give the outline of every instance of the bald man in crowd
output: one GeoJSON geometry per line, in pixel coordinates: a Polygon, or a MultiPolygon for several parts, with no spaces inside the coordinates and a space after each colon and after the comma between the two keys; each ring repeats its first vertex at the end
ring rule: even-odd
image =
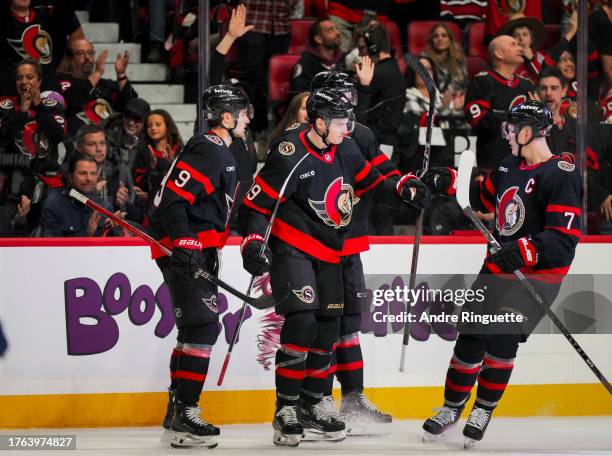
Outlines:
{"type": "Polygon", "coordinates": [[[493,69],[478,73],[468,87],[464,111],[477,137],[477,166],[489,170],[495,169],[500,161],[511,152],[508,142],[502,138],[500,133],[501,123],[511,108],[529,99],[534,90],[534,86],[530,81],[515,74],[517,67],[523,63],[523,58],[517,42],[512,36],[502,35],[491,41],[488,50],[489,66],[493,69]]]}

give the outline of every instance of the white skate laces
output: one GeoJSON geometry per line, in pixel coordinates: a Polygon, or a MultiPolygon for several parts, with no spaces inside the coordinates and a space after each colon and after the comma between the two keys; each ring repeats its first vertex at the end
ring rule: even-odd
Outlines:
{"type": "Polygon", "coordinates": [[[335,418],[339,417],[338,416],[338,413],[336,407],[333,397],[331,395],[329,396],[323,396],[323,397],[319,403],[320,408],[324,411],[324,413],[335,418]]]}
{"type": "Polygon", "coordinates": [[[185,414],[188,419],[195,424],[199,425],[200,426],[206,426],[210,424],[208,423],[202,419],[201,415],[201,411],[200,407],[196,406],[192,406],[194,407],[187,407],[185,410],[185,414]]]}
{"type": "Polygon", "coordinates": [[[358,398],[358,402],[362,402],[361,403],[365,409],[366,408],[369,411],[375,414],[380,413],[374,404],[371,403],[365,394],[361,393],[359,393],[358,398]]]}
{"type": "Polygon", "coordinates": [[[485,428],[489,420],[491,413],[491,411],[478,407],[474,407],[467,421],[466,425],[472,426],[482,430],[485,428]]]}
{"type": "Polygon", "coordinates": [[[277,413],[277,417],[280,418],[285,425],[293,425],[298,424],[297,414],[296,412],[296,408],[297,407],[293,406],[286,405],[281,407],[281,408],[277,413]]]}
{"type": "Polygon", "coordinates": [[[434,408],[433,411],[437,413],[434,417],[430,418],[433,421],[439,424],[443,427],[447,425],[455,422],[457,418],[458,410],[447,406],[439,408],[434,408]]]}
{"type": "Polygon", "coordinates": [[[330,400],[325,401],[323,397],[318,403],[317,403],[312,406],[313,412],[317,420],[332,421],[336,418],[337,414],[335,407],[333,403],[333,398],[330,397],[331,401],[331,408],[330,405],[330,400]]]}

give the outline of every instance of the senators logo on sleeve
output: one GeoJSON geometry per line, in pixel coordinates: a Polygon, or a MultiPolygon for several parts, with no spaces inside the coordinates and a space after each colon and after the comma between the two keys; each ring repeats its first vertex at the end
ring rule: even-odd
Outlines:
{"type": "Polygon", "coordinates": [[[102,98],[97,98],[86,103],[83,108],[83,111],[77,114],[77,117],[86,124],[100,124],[104,120],[108,118],[113,114],[113,110],[108,101],[102,98]]]}
{"type": "Polygon", "coordinates": [[[326,225],[338,228],[348,225],[351,220],[354,205],[360,200],[355,196],[353,188],[348,184],[343,184],[343,178],[339,177],[330,184],[325,193],[324,201],[314,201],[309,199],[309,203],[311,207],[319,217],[323,220],[326,225]]]}
{"type": "Polygon", "coordinates": [[[14,141],[19,150],[30,159],[39,158],[43,158],[49,154],[50,148],[49,142],[44,134],[40,131],[36,121],[30,121],[24,126],[21,138],[14,141]]]}
{"type": "Polygon", "coordinates": [[[6,39],[9,44],[17,54],[24,58],[30,57],[38,61],[42,64],[47,64],[51,62],[52,58],[52,40],[50,35],[37,24],[33,24],[25,29],[20,39],[6,39]]]}
{"type": "Polygon", "coordinates": [[[506,236],[510,236],[516,233],[523,225],[525,218],[525,207],[523,202],[518,193],[518,186],[514,186],[507,189],[498,200],[497,217],[497,228],[500,235],[506,236]]]}

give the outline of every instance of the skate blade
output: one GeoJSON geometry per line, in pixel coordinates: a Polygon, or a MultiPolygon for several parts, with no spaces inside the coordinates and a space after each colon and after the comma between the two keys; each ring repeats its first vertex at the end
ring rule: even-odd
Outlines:
{"type": "Polygon", "coordinates": [[[274,445],[278,446],[282,446],[297,447],[302,439],[304,434],[283,434],[275,429],[273,437],[273,441],[274,445]]]}
{"type": "Polygon", "coordinates": [[[302,440],[311,442],[316,441],[324,441],[339,442],[345,439],[347,435],[345,430],[334,432],[325,432],[312,428],[308,428],[310,429],[305,429],[305,433],[302,440]]]}
{"type": "Polygon", "coordinates": [[[438,434],[434,434],[427,431],[425,431],[422,440],[423,443],[430,443],[434,442],[438,440],[442,437],[443,433],[438,434]]]}
{"type": "Polygon", "coordinates": [[[170,444],[172,440],[174,434],[172,430],[164,428],[162,434],[160,438],[161,443],[166,444],[170,444]]]}
{"type": "Polygon", "coordinates": [[[474,447],[477,441],[471,438],[465,438],[464,445],[464,449],[470,449],[470,448],[474,447]]]}
{"type": "Polygon", "coordinates": [[[207,448],[211,449],[217,447],[218,443],[218,436],[196,436],[192,434],[181,432],[174,432],[170,443],[171,447],[176,448],[190,448],[194,447],[201,448],[207,448]]]}

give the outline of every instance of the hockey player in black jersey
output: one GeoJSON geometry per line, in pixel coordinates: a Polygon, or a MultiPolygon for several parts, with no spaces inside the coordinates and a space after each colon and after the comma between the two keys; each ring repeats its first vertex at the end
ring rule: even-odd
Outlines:
{"type": "MultiPolygon", "coordinates": [[[[483,438],[485,431],[509,381],[519,344],[525,341],[545,314],[512,273],[516,270],[522,271],[549,307],[555,300],[564,277],[571,265],[580,236],[581,220],[581,178],[574,165],[551,153],[545,140],[553,124],[551,110],[544,104],[532,99],[512,109],[503,128],[503,135],[512,148],[512,155],[503,160],[481,185],[478,193],[483,206],[496,214],[496,230],[494,235],[502,247],[498,252],[487,254],[481,272],[471,288],[486,290],[484,302],[467,309],[478,314],[510,314],[521,317],[522,322],[490,324],[483,327],[467,324],[459,327],[459,334],[446,376],[444,399],[444,405],[435,416],[424,422],[425,440],[439,435],[449,426],[458,420],[477,380],[476,400],[463,431],[467,447],[483,438]]],[[[450,178],[442,173],[437,180],[437,191],[443,190],[450,178]]]]}
{"type": "MultiPolygon", "coordinates": [[[[351,221],[350,230],[343,245],[341,262],[343,275],[344,295],[344,312],[340,320],[340,330],[339,339],[333,349],[330,373],[328,377],[322,401],[331,414],[336,414],[336,407],[332,395],[334,373],[341,385],[342,393],[340,412],[340,419],[345,422],[348,435],[374,434],[381,431],[376,425],[382,423],[390,423],[392,419],[391,415],[380,412],[368,399],[364,393],[364,368],[359,336],[361,325],[361,311],[367,306],[365,282],[360,253],[369,249],[368,222],[371,200],[370,195],[365,193],[356,207],[351,221]]],[[[397,180],[401,177],[400,173],[386,155],[380,151],[376,137],[371,129],[357,122],[350,137],[354,140],[365,159],[381,173],[382,177],[397,180]]],[[[312,91],[325,87],[347,94],[355,106],[357,93],[351,77],[346,73],[338,71],[326,71],[317,74],[313,79],[311,87],[312,91]]],[[[428,198],[421,195],[412,202],[416,206],[428,204],[428,198]]]]}
{"type": "Polygon", "coordinates": [[[292,129],[272,145],[265,165],[257,176],[239,211],[239,218],[244,237],[241,249],[245,269],[256,276],[269,269],[273,293],[277,303],[275,311],[285,317],[276,358],[276,410],[273,424],[275,445],[299,445],[305,427],[319,434],[322,440],[341,440],[346,436],[344,423],[325,412],[321,400],[330,368],[331,350],[339,335],[340,326],[339,317],[343,314],[344,298],[341,262],[344,245],[355,208],[364,192],[372,191],[379,202],[393,207],[412,202],[415,195],[429,190],[412,175],[403,176],[395,183],[385,178],[365,159],[352,139],[345,137],[352,130],[353,104],[343,95],[331,89],[320,89],[311,94],[307,102],[308,119],[311,126],[308,130],[292,129]],[[264,234],[278,200],[279,206],[272,228],[269,248],[261,255],[264,234]],[[283,194],[278,194],[286,182],[283,194]]]}
{"type": "Polygon", "coordinates": [[[223,247],[229,234],[228,218],[232,207],[236,185],[236,164],[227,146],[231,143],[231,131],[245,129],[252,111],[248,100],[241,90],[233,86],[219,85],[207,88],[202,97],[202,109],[212,129],[206,134],[193,137],[180,151],[164,179],[154,201],[155,209],[151,217],[151,234],[173,252],[169,258],[153,246],[152,255],[157,261],[170,292],[178,329],[177,344],[172,353],[170,364],[171,381],[170,396],[164,427],[173,432],[171,444],[177,447],[196,446],[215,447],[220,430],[201,419],[198,403],[207,373],[211,351],[218,337],[217,287],[192,275],[198,267],[218,274],[218,249],[223,247]]]}

